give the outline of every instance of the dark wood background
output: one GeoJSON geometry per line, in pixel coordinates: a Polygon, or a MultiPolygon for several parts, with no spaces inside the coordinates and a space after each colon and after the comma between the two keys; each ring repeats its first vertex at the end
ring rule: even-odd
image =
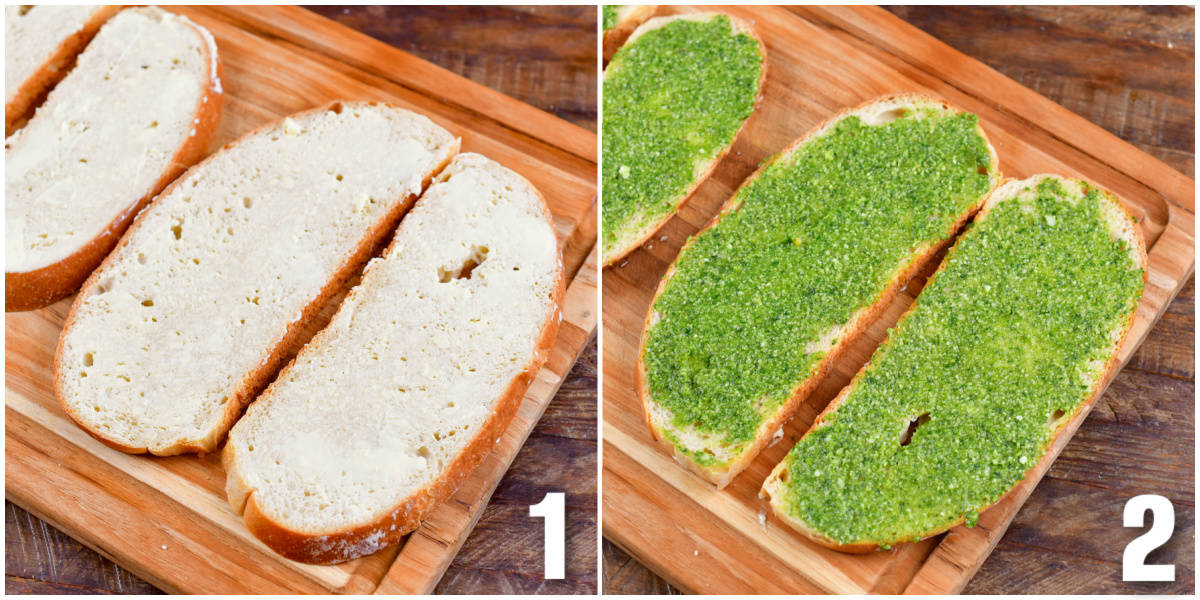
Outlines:
{"type": "MultiPolygon", "coordinates": [[[[1194,437],[1195,431],[1194,280],[1187,284],[1100,401],[1016,517],[1007,533],[964,592],[977,594],[1194,593],[1195,527],[1194,437]],[[1128,498],[1145,493],[1165,495],[1175,506],[1176,533],[1166,545],[1150,554],[1148,563],[1176,564],[1176,582],[1127,584],[1121,582],[1122,549],[1142,531],[1121,528],[1123,505],[1128,498]]],[[[1183,7],[942,7],[888,7],[892,13],[1108,130],[1194,178],[1194,8],[1183,7]]],[[[605,591],[609,593],[673,593],[677,591],[606,540],[603,545],[605,591]]]]}
{"type": "MultiPolygon", "coordinates": [[[[597,463],[596,340],[591,341],[493,495],[478,524],[435,591],[441,593],[595,593],[597,577],[597,463]],[[566,491],[567,565],[566,580],[543,581],[543,520],[528,517],[528,506],[538,503],[550,491],[566,491]]],[[[414,7],[386,6],[358,7],[324,6],[313,11],[595,132],[596,122],[596,9],[592,7],[414,7]]],[[[154,587],[9,502],[5,502],[5,593],[158,593],[154,587]]]]}

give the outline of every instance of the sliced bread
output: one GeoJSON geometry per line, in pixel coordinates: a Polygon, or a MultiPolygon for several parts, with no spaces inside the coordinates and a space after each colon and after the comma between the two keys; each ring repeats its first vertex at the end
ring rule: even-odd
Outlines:
{"type": "Polygon", "coordinates": [[[1133,320],[1145,282],[1146,254],[1134,221],[1116,197],[1088,183],[1048,174],[999,186],[885,342],[767,479],[762,489],[777,516],[818,543],[845,552],[864,552],[932,536],[960,523],[973,526],[982,512],[1024,479],[1068,423],[1090,407],[1119,365],[1117,352],[1133,320]]]}
{"type": "Polygon", "coordinates": [[[638,27],[648,19],[653,16],[658,7],[654,5],[604,5],[602,9],[603,49],[603,59],[607,62],[632,33],[638,27]]]}
{"type": "Polygon", "coordinates": [[[699,185],[710,176],[718,161],[727,153],[756,106],[766,75],[765,47],[746,23],[724,14],[708,13],[653,18],[638,27],[604,70],[604,117],[602,127],[602,264],[610,266],[634,250],[667,221],[699,185]]]}
{"type": "Polygon", "coordinates": [[[768,444],[842,353],[918,270],[948,243],[1000,180],[997,158],[974,115],[962,112],[937,99],[915,95],[886,96],[838,113],[774,157],[743,183],[712,222],[686,244],[660,284],[645,321],[636,383],[651,431],[683,465],[722,488],[768,444]]]}
{"type": "Polygon", "coordinates": [[[348,102],[300,113],[265,126],[220,149],[174,182],[143,212],[115,249],[85,283],[67,318],[55,359],[55,389],[67,413],[83,428],[103,442],[126,452],[164,455],[214,450],[236,418],[276,372],[282,357],[323,303],[359,268],[424,188],[458,150],[458,139],[422,115],[376,103],[348,102]]]}
{"type": "Polygon", "coordinates": [[[12,134],[21,119],[26,116],[40,96],[67,73],[69,65],[108,19],[119,10],[120,6],[48,6],[10,5],[5,7],[5,83],[6,93],[5,122],[6,137],[12,134]]]}
{"type": "Polygon", "coordinates": [[[283,556],[304,562],[329,563],[356,558],[398,541],[458,487],[499,439],[519,405],[528,385],[545,361],[558,329],[564,282],[560,256],[550,216],[537,190],[519,175],[478,154],[458,155],[401,223],[384,257],[372,261],[329,325],[310,342],[233,428],[223,454],[228,496],[251,532],[283,556]]]}
{"type": "Polygon", "coordinates": [[[125,9],[109,20],[78,58],[75,69],[57,85],[25,126],[6,139],[5,310],[10,311],[40,308],[71,294],[114,246],[137,211],[162,188],[204,155],[220,115],[221,93],[216,45],[207,31],[185,18],[154,7],[125,9]]]}

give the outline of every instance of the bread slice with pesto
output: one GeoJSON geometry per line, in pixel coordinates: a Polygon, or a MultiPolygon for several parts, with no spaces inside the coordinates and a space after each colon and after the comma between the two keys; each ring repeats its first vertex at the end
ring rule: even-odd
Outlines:
{"type": "Polygon", "coordinates": [[[602,127],[602,221],[601,244],[602,263],[607,267],[629,254],[664,224],[712,171],[731,146],[757,104],[766,75],[765,47],[746,23],[724,14],[706,13],[653,18],[637,28],[604,71],[604,117],[602,127]]]}
{"type": "Polygon", "coordinates": [[[997,158],[975,115],[960,111],[940,100],[918,95],[885,96],[836,114],[769,160],[738,189],[711,223],[688,241],[660,283],[645,321],[637,370],[637,385],[651,432],[681,464],[720,487],[726,486],[770,442],[844,351],[920,268],[945,247],[1000,180],[997,158]]]}
{"type": "Polygon", "coordinates": [[[634,31],[639,26],[652,16],[657,10],[657,5],[603,5],[602,10],[603,50],[603,58],[607,62],[617,50],[634,31]]]}
{"type": "Polygon", "coordinates": [[[1117,352],[1131,325],[1145,283],[1146,253],[1132,218],[1117,197],[1087,182],[1040,174],[1025,180],[1008,182],[997,189],[886,340],[766,480],[761,491],[781,520],[821,545],[847,552],[868,552],[922,539],[963,523],[973,526],[981,513],[1025,479],[1069,422],[1089,409],[1119,365],[1117,352]]]}

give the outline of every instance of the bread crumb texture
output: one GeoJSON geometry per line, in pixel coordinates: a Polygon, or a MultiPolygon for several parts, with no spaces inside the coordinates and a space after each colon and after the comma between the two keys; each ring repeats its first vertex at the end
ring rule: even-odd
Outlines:
{"type": "Polygon", "coordinates": [[[22,85],[27,81],[52,58],[63,41],[83,29],[90,19],[105,8],[104,6],[59,6],[9,5],[5,8],[5,72],[6,104],[12,102],[20,90],[22,85]]]}
{"type": "Polygon", "coordinates": [[[331,323],[307,348],[232,430],[226,451],[236,457],[229,477],[238,477],[263,514],[285,528],[311,535],[336,533],[377,520],[419,493],[445,471],[481,429],[510,383],[532,361],[540,331],[554,312],[559,259],[555,235],[540,196],[522,177],[477,154],[458,155],[402,222],[385,257],[373,260],[331,323]]]}
{"type": "MultiPolygon", "coordinates": [[[[106,23],[80,56],[74,69],[53,90],[28,124],[6,139],[6,213],[5,258],[7,273],[32,271],[59,262],[102,233],[117,216],[150,192],[184,142],[195,134],[194,119],[211,74],[205,39],[199,28],[186,19],[154,7],[124,9],[106,23]]],[[[52,26],[41,33],[22,31],[18,38],[62,33],[52,26]]],[[[49,9],[69,7],[36,7],[16,22],[49,9]]],[[[58,17],[70,21],[74,12],[66,11],[58,17]]],[[[13,7],[7,7],[5,16],[11,20],[13,7]]],[[[27,53],[17,52],[18,61],[27,53]]]]}
{"type": "Polygon", "coordinates": [[[984,214],[959,240],[942,268],[921,293],[914,308],[901,321],[839,402],[788,454],[778,480],[766,483],[775,509],[826,538],[842,544],[869,543],[885,547],[935,533],[962,521],[973,526],[981,511],[1014,487],[1041,458],[1058,431],[1092,396],[1129,323],[1143,289],[1143,268],[1130,220],[1112,197],[1081,182],[1050,176],[1005,185],[994,194],[984,214]]]}
{"type": "Polygon", "coordinates": [[[261,367],[275,345],[361,243],[369,243],[369,230],[386,217],[389,210],[422,190],[422,182],[455,153],[458,140],[423,116],[404,110],[362,103],[344,103],[327,110],[304,113],[249,135],[189,171],[144,211],[118,247],[80,293],[74,317],[62,336],[58,365],[61,399],[77,420],[87,428],[121,444],[158,453],[176,451],[180,444],[201,442],[211,450],[232,407],[228,406],[249,375],[261,367]]]}

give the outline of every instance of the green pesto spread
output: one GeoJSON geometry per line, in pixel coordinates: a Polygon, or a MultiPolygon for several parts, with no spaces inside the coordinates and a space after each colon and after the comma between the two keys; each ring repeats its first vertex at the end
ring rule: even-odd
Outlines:
{"type": "MultiPolygon", "coordinates": [[[[647,331],[644,364],[652,400],[672,411],[675,427],[694,427],[736,455],[754,438],[758,429],[813,371],[825,354],[814,346],[836,325],[845,324],[857,310],[875,303],[900,266],[910,260],[917,245],[943,240],[959,217],[989,189],[990,152],[973,116],[921,108],[885,125],[867,126],[855,115],[842,120],[832,129],[772,163],[733,199],[742,205],[698,237],[678,257],[674,274],[653,307],[661,318],[647,331]]],[[[680,448],[702,465],[714,462],[704,449],[680,448]]]]}
{"type": "Polygon", "coordinates": [[[693,184],[695,163],[713,159],[732,142],[738,130],[752,112],[762,68],[762,52],[756,39],[742,32],[733,36],[729,17],[721,14],[707,21],[677,20],[644,34],[615,53],[604,80],[602,232],[603,253],[607,255],[618,248],[618,240],[626,239],[673,212],[678,197],[693,184]]]}
{"type": "Polygon", "coordinates": [[[1075,412],[1090,395],[1089,363],[1108,360],[1113,354],[1111,331],[1131,315],[1142,292],[1143,276],[1122,242],[1113,239],[1103,219],[1097,190],[1071,196],[1057,179],[1046,179],[1027,198],[1002,200],[961,238],[941,271],[920,294],[915,309],[892,331],[842,405],[826,417],[826,424],[813,430],[787,455],[786,511],[841,543],[864,541],[896,544],[951,525],[961,518],[973,527],[981,510],[1011,489],[1039,461],[1060,421],[1075,412]],[[904,446],[899,439],[913,421],[927,415],[904,446]]]}
{"type": "Polygon", "coordinates": [[[602,8],[602,26],[604,31],[612,30],[616,26],[618,18],[618,6],[614,5],[604,5],[602,8]]]}

